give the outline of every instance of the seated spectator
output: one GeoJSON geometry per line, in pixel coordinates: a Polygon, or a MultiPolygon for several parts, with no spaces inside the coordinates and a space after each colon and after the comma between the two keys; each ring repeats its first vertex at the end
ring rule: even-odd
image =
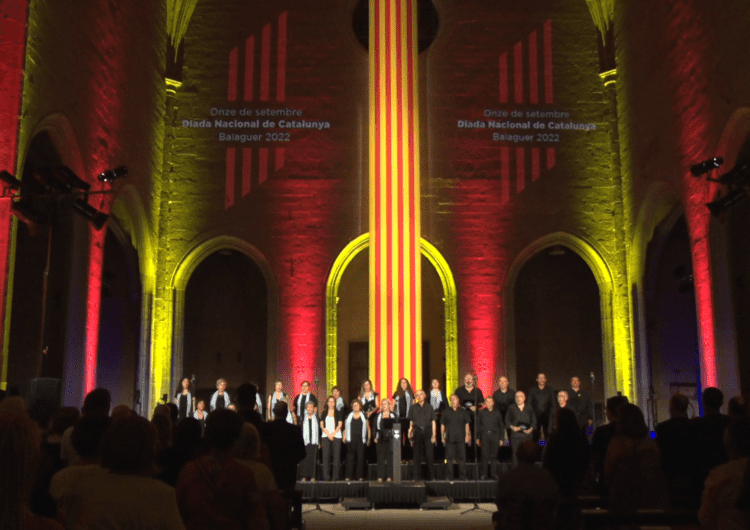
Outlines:
{"type": "Polygon", "coordinates": [[[57,472],[52,478],[50,484],[50,494],[55,501],[60,501],[64,494],[72,490],[73,486],[86,478],[102,474],[107,472],[100,466],[99,453],[99,445],[110,424],[110,418],[103,416],[84,416],[76,422],[71,441],[74,449],[79,458],[76,463],[57,472]]]}
{"type": "Polygon", "coordinates": [[[696,439],[693,423],[688,419],[689,398],[681,394],[675,394],[670,398],[669,409],[670,419],[660,423],[656,427],[656,441],[659,447],[662,459],[662,469],[667,480],[671,506],[677,509],[696,511],[699,505],[702,487],[696,467],[699,452],[701,448],[691,441],[696,439]]]}
{"type": "Polygon", "coordinates": [[[0,471],[0,528],[7,530],[31,529],[36,530],[62,530],[62,526],[51,520],[38,517],[32,514],[29,508],[29,497],[36,474],[40,456],[39,431],[38,426],[23,413],[0,411],[0,471]]]}
{"type": "Polygon", "coordinates": [[[161,529],[184,529],[177,506],[174,489],[153,478],[155,449],[157,434],[155,429],[145,418],[137,417],[119,418],[113,422],[101,441],[100,450],[101,465],[109,472],[78,482],[58,503],[60,518],[67,530],[130,529],[136,528],[161,529]]]}
{"type": "Polygon", "coordinates": [[[179,423],[175,431],[174,442],[168,451],[162,452],[161,461],[157,455],[157,466],[161,469],[156,477],[171,486],[175,487],[177,483],[180,473],[185,464],[199,457],[204,453],[201,442],[202,428],[200,422],[189,415],[179,423]]]}
{"type": "Polygon", "coordinates": [[[744,417],[733,420],[727,431],[726,442],[726,448],[730,461],[713,469],[710,473],[705,483],[700,510],[698,514],[702,527],[706,530],[745,530],[750,528],[750,511],[740,509],[737,505],[738,497],[743,487],[750,454],[750,418],[744,417]]]}
{"type": "Polygon", "coordinates": [[[243,464],[248,466],[253,471],[259,491],[265,507],[266,516],[271,523],[271,527],[278,530],[285,529],[289,507],[287,501],[283,498],[281,492],[278,488],[274,479],[273,474],[269,466],[259,460],[261,455],[260,449],[262,443],[257,429],[251,423],[244,423],[240,438],[235,445],[232,452],[236,459],[243,464]]]}
{"type": "Polygon", "coordinates": [[[231,450],[240,436],[244,421],[236,412],[226,409],[217,409],[208,417],[205,435],[210,447],[209,453],[185,465],[178,481],[176,492],[179,509],[187,529],[205,529],[209,528],[226,529],[252,528],[265,529],[268,525],[253,471],[232,456],[231,450]]]}
{"type": "Polygon", "coordinates": [[[747,401],[744,396],[733,396],[728,402],[728,415],[733,418],[743,417],[748,415],[748,405],[747,401]]]}
{"type": "Polygon", "coordinates": [[[642,412],[636,405],[626,404],[620,408],[616,434],[609,445],[604,466],[604,475],[609,491],[609,511],[616,515],[632,514],[641,509],[669,509],[669,503],[666,480],[661,469],[661,460],[658,447],[651,437],[642,412]]]}
{"type": "Polygon", "coordinates": [[[501,475],[498,480],[496,503],[499,522],[498,527],[504,530],[539,529],[554,528],[556,507],[559,501],[559,492],[553,476],[548,470],[535,466],[538,448],[532,440],[525,440],[519,444],[516,454],[518,465],[510,471],[501,475]]]}

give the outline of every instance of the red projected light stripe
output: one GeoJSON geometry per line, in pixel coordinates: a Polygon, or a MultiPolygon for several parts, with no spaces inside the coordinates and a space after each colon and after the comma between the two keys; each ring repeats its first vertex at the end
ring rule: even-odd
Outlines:
{"type": "Polygon", "coordinates": [[[502,53],[499,58],[499,103],[508,103],[508,66],[507,53],[502,53]]]}
{"type": "MultiPolygon", "coordinates": [[[[386,91],[385,99],[386,119],[386,157],[387,165],[385,169],[386,187],[386,247],[387,251],[386,266],[386,285],[389,293],[387,300],[389,314],[393,313],[393,301],[390,293],[393,280],[392,261],[389,256],[392,249],[392,132],[392,112],[393,98],[391,68],[392,60],[390,23],[391,19],[390,1],[385,1],[385,39],[387,51],[385,55],[386,91]]],[[[386,329],[387,333],[386,348],[389,370],[389,382],[391,379],[392,364],[390,361],[393,355],[393,319],[388,317],[386,329]]]]}
{"type": "Polygon", "coordinates": [[[242,182],[242,195],[243,197],[250,193],[251,189],[252,167],[252,148],[243,148],[242,182]]]}
{"type": "Polygon", "coordinates": [[[245,63],[244,86],[244,101],[252,101],[253,97],[253,79],[254,57],[254,36],[250,36],[246,41],[245,52],[245,63]]]}
{"type": "Polygon", "coordinates": [[[375,227],[374,240],[374,275],[375,289],[371,290],[375,311],[374,321],[375,335],[371,340],[370,348],[374,350],[376,385],[382,375],[380,366],[382,322],[381,314],[382,310],[382,296],[380,287],[383,280],[381,272],[382,268],[381,256],[382,252],[382,232],[381,215],[382,199],[380,181],[379,177],[382,173],[381,155],[382,149],[382,126],[380,108],[380,102],[382,97],[381,86],[380,55],[381,46],[380,41],[380,18],[379,13],[380,7],[378,2],[371,14],[374,30],[370,40],[375,42],[373,49],[374,58],[373,75],[373,82],[374,100],[373,104],[374,152],[374,160],[375,182],[373,188],[375,206],[373,215],[375,227]]]}
{"type": "Polygon", "coordinates": [[[540,152],[539,148],[532,148],[531,158],[532,166],[531,173],[532,171],[532,181],[536,181],[540,175],[540,152]]]}
{"type": "MultiPolygon", "coordinates": [[[[396,246],[398,267],[396,276],[397,292],[401,295],[404,291],[403,276],[404,264],[404,221],[403,212],[404,190],[404,156],[397,156],[397,171],[398,179],[397,202],[396,206],[397,210],[396,218],[398,235],[398,245],[396,246]]],[[[401,360],[401,375],[405,368],[404,352],[405,340],[404,332],[405,300],[403,295],[397,298],[397,316],[396,320],[398,327],[397,333],[398,341],[398,350],[401,360]]],[[[397,87],[403,87],[402,62],[402,40],[400,36],[402,32],[402,16],[395,16],[396,73],[397,87]]],[[[396,143],[398,151],[402,150],[403,142],[403,101],[397,102],[397,124],[396,143]]],[[[397,100],[403,99],[403,93],[396,91],[397,100]]],[[[390,385],[392,380],[390,379],[386,382],[390,385]]],[[[400,11],[398,5],[396,10],[400,11]]]]}
{"type": "Polygon", "coordinates": [[[226,157],[226,179],[225,202],[225,209],[229,208],[233,205],[234,201],[235,185],[234,181],[235,175],[235,148],[227,148],[226,157]]]}
{"type": "Polygon", "coordinates": [[[228,80],[228,95],[227,97],[228,101],[236,101],[237,93],[238,57],[238,47],[231,50],[229,57],[228,80]]]}
{"type": "Polygon", "coordinates": [[[285,98],[286,57],[287,48],[287,11],[279,15],[277,62],[277,94],[276,98],[278,102],[283,102],[285,98]]]}
{"type": "Polygon", "coordinates": [[[261,47],[261,75],[260,98],[261,101],[268,101],[270,88],[270,51],[271,46],[270,42],[271,36],[271,24],[266,24],[262,30],[261,47]]]}
{"type": "Polygon", "coordinates": [[[555,165],[555,149],[553,148],[547,148],[547,169],[552,169],[555,165]]]}
{"type": "Polygon", "coordinates": [[[265,182],[268,176],[268,148],[259,148],[259,184],[265,182]]]}
{"type": "MultiPolygon", "coordinates": [[[[413,81],[407,83],[409,116],[408,130],[409,158],[411,174],[408,182],[410,199],[409,208],[409,248],[411,271],[411,277],[420,282],[417,272],[421,266],[421,251],[416,250],[419,248],[418,233],[419,220],[415,214],[419,197],[416,188],[416,179],[418,174],[417,159],[417,146],[415,142],[415,136],[417,104],[413,81]]],[[[418,297],[422,294],[417,288],[416,281],[409,283],[410,295],[411,330],[413,330],[410,334],[412,362],[412,375],[410,381],[417,381],[417,356],[421,350],[417,344],[418,337],[416,332],[417,328],[414,323],[417,318],[418,297]]],[[[408,11],[406,24],[407,30],[408,77],[410,81],[415,78],[413,58],[415,54],[414,45],[415,40],[413,20],[414,16],[412,3],[408,1],[407,6],[408,11]]]]}
{"type": "Polygon", "coordinates": [[[537,31],[532,31],[529,36],[529,79],[530,103],[534,104],[538,103],[538,94],[537,49],[537,31]]]}
{"type": "Polygon", "coordinates": [[[510,162],[509,160],[510,156],[508,147],[501,147],[501,204],[504,204],[508,202],[510,197],[510,162]]]}
{"type": "Polygon", "coordinates": [[[276,148],[275,167],[275,171],[278,171],[284,167],[285,161],[285,148],[276,148]]]}
{"type": "Polygon", "coordinates": [[[523,51],[522,42],[517,42],[514,47],[514,70],[515,92],[515,103],[523,103],[523,51]]]}
{"type": "Polygon", "coordinates": [[[552,50],[552,29],[551,20],[547,20],[544,25],[543,39],[544,51],[545,86],[545,103],[549,104],[553,104],[553,85],[552,50]]]}
{"type": "Polygon", "coordinates": [[[517,193],[521,193],[525,187],[525,152],[524,148],[516,148],[516,189],[517,193]]]}

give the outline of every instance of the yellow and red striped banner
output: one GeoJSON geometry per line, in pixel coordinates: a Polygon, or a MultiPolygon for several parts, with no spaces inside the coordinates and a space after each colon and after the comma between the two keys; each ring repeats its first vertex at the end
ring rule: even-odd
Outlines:
{"type": "Polygon", "coordinates": [[[418,128],[417,79],[417,29],[416,0],[371,0],[369,52],[370,71],[369,122],[370,288],[370,364],[369,372],[375,388],[384,397],[391,395],[401,377],[408,378],[415,390],[421,386],[422,366],[419,143],[418,128]]]}

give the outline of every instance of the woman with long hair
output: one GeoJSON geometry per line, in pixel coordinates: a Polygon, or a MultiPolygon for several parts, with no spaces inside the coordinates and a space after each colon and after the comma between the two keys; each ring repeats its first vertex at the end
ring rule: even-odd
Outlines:
{"type": "Polygon", "coordinates": [[[195,398],[193,394],[192,384],[189,378],[184,377],[176,390],[174,398],[174,403],[178,408],[178,422],[192,415],[195,411],[195,398]]]}
{"type": "Polygon", "coordinates": [[[274,387],[274,391],[268,396],[267,403],[267,415],[268,421],[273,421],[275,417],[273,413],[273,410],[276,404],[280,400],[287,400],[288,398],[287,394],[283,390],[283,383],[280,381],[276,381],[274,387]]]}
{"type": "Polygon", "coordinates": [[[367,379],[362,384],[359,399],[362,411],[366,415],[368,419],[380,408],[380,398],[377,392],[374,391],[371,380],[367,379]]]}
{"type": "Polygon", "coordinates": [[[340,476],[342,437],[343,417],[343,413],[336,408],[336,398],[329,396],[327,400],[325,409],[321,415],[320,422],[320,426],[323,436],[321,436],[322,460],[322,476],[325,481],[332,480],[338,480],[340,476]],[[331,462],[333,470],[331,475],[331,462]]]}
{"type": "Polygon", "coordinates": [[[32,514],[29,508],[29,500],[40,460],[40,431],[36,424],[23,413],[0,411],[0,483],[0,528],[11,530],[26,528],[57,530],[62,528],[59,524],[51,520],[40,518],[32,514]]]}

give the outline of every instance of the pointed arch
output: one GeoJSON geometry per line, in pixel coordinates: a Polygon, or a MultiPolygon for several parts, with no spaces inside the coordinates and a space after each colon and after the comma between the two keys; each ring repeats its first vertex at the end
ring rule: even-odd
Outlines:
{"type": "MultiPolygon", "coordinates": [[[[359,253],[369,247],[369,233],[365,233],[353,240],[343,249],[334,262],[326,286],[326,374],[328,387],[336,385],[338,381],[337,367],[338,359],[338,315],[337,311],[339,286],[346,268],[359,253]]],[[[421,252],[434,267],[441,281],[445,306],[445,343],[446,365],[446,388],[455,388],[458,384],[458,350],[457,295],[454,277],[447,262],[440,252],[431,244],[421,237],[421,252]]]]}
{"type": "Polygon", "coordinates": [[[622,311],[627,312],[627,303],[624,308],[615,301],[613,275],[608,265],[596,248],[581,237],[571,233],[560,231],[543,236],[530,244],[519,253],[509,270],[505,288],[505,307],[509,308],[505,322],[506,352],[515,355],[514,318],[513,314],[514,300],[514,286],[519,273],[525,263],[539,252],[556,245],[565,246],[581,257],[588,266],[595,278],[599,288],[602,337],[602,350],[605,375],[604,387],[606,395],[614,395],[619,388],[632,400],[634,360],[631,350],[617,332],[617,320],[629,316],[622,311]]]}

